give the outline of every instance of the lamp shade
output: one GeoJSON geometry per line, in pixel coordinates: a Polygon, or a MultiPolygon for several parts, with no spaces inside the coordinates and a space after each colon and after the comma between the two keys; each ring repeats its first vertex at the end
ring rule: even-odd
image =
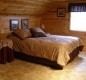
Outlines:
{"type": "Polygon", "coordinates": [[[0,34],[4,34],[5,33],[2,27],[0,27],[0,34]]]}
{"type": "Polygon", "coordinates": [[[41,26],[42,29],[45,29],[45,25],[43,23],[41,26]]]}

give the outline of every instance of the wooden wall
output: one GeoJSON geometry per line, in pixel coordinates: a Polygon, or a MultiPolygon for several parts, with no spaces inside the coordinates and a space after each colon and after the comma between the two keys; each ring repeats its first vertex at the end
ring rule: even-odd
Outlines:
{"type": "Polygon", "coordinates": [[[10,19],[18,19],[19,21],[19,28],[21,28],[21,19],[28,19],[29,21],[29,25],[30,27],[41,26],[41,24],[44,24],[45,25],[45,29],[44,30],[49,33],[55,34],[66,35],[70,35],[80,37],[83,41],[85,48],[84,46],[84,51],[86,51],[86,32],[82,32],[70,31],[69,27],[70,29],[70,13],[67,12],[68,2],[67,1],[61,2],[63,1],[57,3],[53,3],[53,7],[52,5],[50,9],[49,7],[49,9],[45,14],[40,17],[41,16],[37,16],[33,15],[35,16],[31,15],[0,15],[0,27],[3,27],[6,33],[10,32],[10,21],[9,23],[10,19]],[[66,16],[64,17],[57,17],[57,8],[66,8],[66,16]]]}
{"type": "Polygon", "coordinates": [[[83,42],[85,47],[84,46],[84,51],[86,51],[86,32],[85,32],[71,31],[70,28],[70,14],[67,10],[68,4],[68,2],[62,2],[64,3],[58,2],[58,4],[57,5],[52,7],[46,14],[42,16],[42,20],[41,23],[45,25],[45,31],[49,33],[55,34],[66,35],[76,36],[81,38],[83,42]],[[57,17],[57,8],[66,8],[66,16],[64,17],[57,17]]]}
{"type": "Polygon", "coordinates": [[[18,19],[19,21],[19,28],[21,28],[21,19],[28,19],[28,23],[29,27],[40,26],[40,19],[41,19],[39,15],[39,17],[37,16],[31,16],[33,15],[28,16],[20,15],[0,15],[0,27],[3,27],[5,31],[5,33],[9,33],[10,31],[10,19],[18,19]]]}

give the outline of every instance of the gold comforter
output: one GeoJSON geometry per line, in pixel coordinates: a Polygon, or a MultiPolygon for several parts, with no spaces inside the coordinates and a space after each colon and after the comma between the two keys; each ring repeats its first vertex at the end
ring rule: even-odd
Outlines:
{"type": "Polygon", "coordinates": [[[80,46],[83,45],[81,40],[80,39],[76,37],[66,36],[52,35],[47,35],[47,37],[30,38],[27,38],[23,40],[21,40],[17,37],[11,37],[13,41],[14,46],[14,50],[20,52],[30,55],[39,57],[46,58],[53,61],[57,61],[58,64],[62,66],[65,66],[70,59],[69,55],[75,48],[80,46]]]}

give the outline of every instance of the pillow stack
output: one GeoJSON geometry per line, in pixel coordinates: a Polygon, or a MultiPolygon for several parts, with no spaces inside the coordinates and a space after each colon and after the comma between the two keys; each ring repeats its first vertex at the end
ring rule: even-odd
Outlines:
{"type": "Polygon", "coordinates": [[[13,32],[16,36],[23,40],[24,39],[34,37],[46,37],[46,34],[41,28],[37,27],[33,27],[29,29],[18,29],[13,32]]]}

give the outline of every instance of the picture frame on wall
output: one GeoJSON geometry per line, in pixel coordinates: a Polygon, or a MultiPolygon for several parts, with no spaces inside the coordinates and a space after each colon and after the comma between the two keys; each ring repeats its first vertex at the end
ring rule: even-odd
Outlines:
{"type": "Polygon", "coordinates": [[[23,29],[27,29],[28,27],[28,19],[21,19],[21,28],[23,29]]]}
{"type": "Polygon", "coordinates": [[[10,30],[13,31],[17,29],[19,29],[19,20],[17,19],[10,19],[10,30]]]}
{"type": "Polygon", "coordinates": [[[65,17],[66,15],[66,8],[58,8],[57,11],[57,16],[60,17],[65,17]]]}

